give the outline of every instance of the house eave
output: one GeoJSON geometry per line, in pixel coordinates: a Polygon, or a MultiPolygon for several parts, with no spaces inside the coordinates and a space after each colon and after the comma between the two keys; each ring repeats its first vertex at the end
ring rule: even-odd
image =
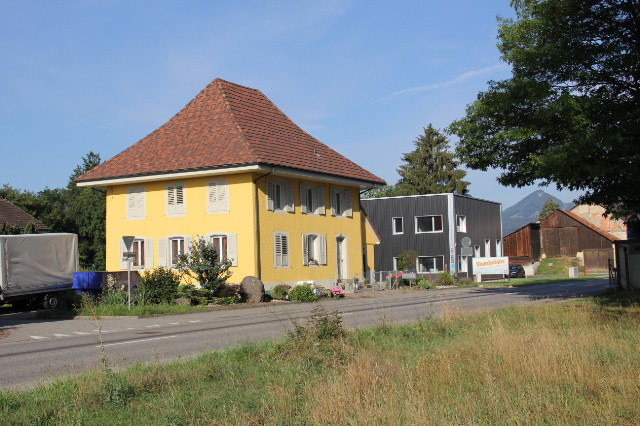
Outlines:
{"type": "Polygon", "coordinates": [[[306,180],[320,181],[348,186],[358,186],[361,190],[370,189],[383,186],[383,183],[339,176],[322,173],[266,164],[246,164],[248,165],[233,166],[191,170],[173,171],[152,173],[141,175],[133,175],[112,177],[108,178],[76,181],[77,187],[106,187],[110,186],[136,184],[159,181],[204,177],[228,174],[233,174],[250,172],[255,173],[269,173],[275,176],[290,177],[306,180]]]}

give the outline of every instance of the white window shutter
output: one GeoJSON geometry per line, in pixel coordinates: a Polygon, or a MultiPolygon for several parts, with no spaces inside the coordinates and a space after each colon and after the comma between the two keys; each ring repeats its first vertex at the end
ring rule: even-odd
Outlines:
{"type": "Polygon", "coordinates": [[[293,183],[288,182],[286,183],[285,184],[285,196],[286,202],[285,211],[293,213],[295,211],[294,204],[293,183]]]}
{"type": "Polygon", "coordinates": [[[319,237],[320,243],[320,261],[319,259],[320,264],[325,265],[327,264],[326,253],[326,237],[327,236],[323,235],[319,237]]]}
{"type": "Polygon", "coordinates": [[[176,186],[176,201],[175,214],[185,215],[186,211],[185,192],[185,188],[184,184],[180,184],[176,186]]]}
{"type": "Polygon", "coordinates": [[[308,234],[302,234],[303,257],[303,262],[304,266],[309,264],[308,245],[308,234]]]}
{"type": "MultiPolygon", "coordinates": [[[[300,185],[300,195],[301,213],[305,214],[308,212],[307,203],[308,203],[307,196],[307,188],[309,188],[305,185],[300,185]]],[[[312,213],[312,211],[310,208],[309,211],[310,209],[312,213]]]]}
{"type": "Polygon", "coordinates": [[[282,265],[282,246],[281,235],[279,234],[275,234],[274,237],[274,267],[281,267],[282,265]]]}
{"type": "Polygon", "coordinates": [[[151,238],[146,238],[148,239],[144,239],[144,269],[152,269],[153,267],[153,239],[151,238]]]}
{"type": "Polygon", "coordinates": [[[334,190],[330,190],[331,210],[331,215],[334,216],[336,215],[337,206],[336,203],[336,196],[335,198],[336,191],[334,190]]]}
{"type": "Polygon", "coordinates": [[[352,204],[351,191],[344,191],[344,205],[345,207],[344,211],[344,215],[348,217],[352,217],[352,204]]]}
{"type": "Polygon", "coordinates": [[[168,259],[169,255],[169,243],[168,239],[164,238],[158,238],[158,267],[167,267],[170,263],[168,259]]]}
{"type": "Polygon", "coordinates": [[[184,253],[188,255],[192,252],[191,251],[193,244],[194,240],[193,236],[186,236],[184,239],[184,253]]]}
{"type": "Polygon", "coordinates": [[[267,181],[267,209],[271,211],[275,210],[274,209],[274,196],[275,186],[273,182],[267,181]]]}
{"type": "Polygon", "coordinates": [[[227,254],[228,258],[230,258],[232,262],[232,266],[236,266],[238,265],[237,258],[237,235],[238,234],[235,233],[231,234],[227,234],[227,254]]]}
{"type": "Polygon", "coordinates": [[[126,219],[140,219],[145,217],[145,198],[146,198],[144,186],[138,186],[136,187],[131,187],[127,189],[127,196],[126,219]]]}
{"type": "Polygon", "coordinates": [[[166,204],[166,214],[167,216],[174,215],[175,213],[175,206],[176,200],[175,195],[175,187],[171,185],[168,185],[166,191],[166,197],[167,195],[166,204]]]}
{"type": "Polygon", "coordinates": [[[123,240],[121,238],[119,241],[119,268],[122,270],[127,270],[127,261],[123,256],[123,254],[126,250],[126,248],[123,240]]]}
{"type": "Polygon", "coordinates": [[[318,187],[317,189],[316,187],[317,201],[317,214],[325,214],[325,202],[324,191],[324,187],[318,187]]]}
{"type": "Polygon", "coordinates": [[[288,237],[285,233],[281,236],[282,246],[282,266],[284,267],[288,267],[289,265],[289,252],[288,237]]]}
{"type": "Polygon", "coordinates": [[[209,181],[207,184],[207,213],[224,213],[228,212],[228,180],[223,179],[209,181]]]}

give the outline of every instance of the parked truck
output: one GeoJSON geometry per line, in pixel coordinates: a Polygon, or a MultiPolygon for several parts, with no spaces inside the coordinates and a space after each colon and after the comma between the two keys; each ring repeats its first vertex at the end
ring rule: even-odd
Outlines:
{"type": "Polygon", "coordinates": [[[0,304],[9,303],[17,307],[23,307],[37,304],[47,308],[56,308],[72,285],[74,272],[78,271],[78,243],[76,234],[62,233],[50,233],[47,234],[0,235],[0,304]]]}

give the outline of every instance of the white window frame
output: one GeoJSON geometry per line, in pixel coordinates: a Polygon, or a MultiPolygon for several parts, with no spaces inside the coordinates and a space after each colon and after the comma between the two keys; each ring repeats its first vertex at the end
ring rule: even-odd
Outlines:
{"type": "Polygon", "coordinates": [[[227,179],[212,179],[207,182],[207,214],[214,214],[229,213],[229,187],[227,179]]]}
{"type": "Polygon", "coordinates": [[[212,232],[207,234],[206,235],[206,240],[208,244],[213,244],[213,239],[219,237],[225,237],[227,240],[227,259],[231,259],[231,266],[238,266],[237,251],[237,233],[217,232],[212,232]]]}
{"type": "Polygon", "coordinates": [[[352,195],[351,191],[339,188],[331,188],[330,192],[331,208],[331,215],[337,218],[350,218],[353,216],[352,195]]]}
{"type": "Polygon", "coordinates": [[[421,273],[426,272],[444,272],[445,268],[444,255],[438,255],[434,256],[418,256],[417,260],[416,261],[416,270],[421,273]],[[420,267],[421,265],[420,258],[425,259],[423,258],[430,259],[434,259],[434,263],[435,269],[423,271],[420,267]],[[437,259],[440,258],[442,262],[442,269],[438,269],[437,266],[437,259]]]}
{"type": "Polygon", "coordinates": [[[126,200],[126,219],[129,220],[144,219],[146,216],[146,190],[145,186],[133,186],[128,188],[127,187],[126,200]]]}
{"type": "MultiPolygon", "coordinates": [[[[132,244],[131,251],[133,251],[135,244],[142,242],[144,245],[144,258],[137,258],[138,261],[142,260],[144,264],[135,266],[135,261],[132,261],[131,268],[133,270],[144,270],[153,268],[153,239],[140,236],[135,236],[132,244]]],[[[128,259],[123,258],[123,253],[127,250],[122,239],[121,238],[118,245],[119,251],[119,260],[120,258],[119,266],[121,270],[127,270],[128,259]]]]}
{"type": "Polygon", "coordinates": [[[480,245],[475,245],[474,248],[474,257],[478,258],[481,257],[480,245]]]}
{"type": "Polygon", "coordinates": [[[324,187],[305,184],[300,184],[300,199],[301,213],[309,215],[324,215],[326,211],[325,209],[324,192],[324,187]]]}
{"type": "Polygon", "coordinates": [[[158,267],[174,268],[175,264],[172,257],[172,240],[177,239],[184,239],[184,244],[183,249],[186,254],[190,253],[191,248],[193,244],[193,237],[191,236],[179,234],[174,234],[166,237],[158,239],[158,267]]]}
{"type": "Polygon", "coordinates": [[[393,271],[397,271],[398,269],[398,267],[399,257],[393,257],[392,259],[393,271]]]}
{"type": "Polygon", "coordinates": [[[490,239],[486,239],[484,240],[485,244],[485,248],[484,246],[485,253],[485,257],[491,257],[490,251],[491,247],[491,243],[490,239]]]}
{"type": "Polygon", "coordinates": [[[179,256],[185,253],[186,239],[183,237],[175,237],[169,239],[169,254],[170,264],[172,267],[177,265],[179,256]],[[177,242],[178,247],[177,254],[174,250],[174,242],[177,242]],[[182,246],[180,251],[180,242],[182,246]]]}
{"type": "Polygon", "coordinates": [[[415,216],[415,234],[437,233],[442,233],[444,228],[443,223],[442,215],[423,215],[419,216],[415,216]],[[420,218],[424,218],[427,217],[431,218],[432,229],[434,229],[435,230],[429,231],[419,231],[418,228],[418,221],[420,218]],[[439,217],[440,219],[440,224],[441,228],[439,230],[435,229],[435,222],[434,219],[436,218],[439,217]]]}
{"type": "Polygon", "coordinates": [[[276,213],[294,213],[295,209],[293,193],[293,183],[279,180],[266,180],[267,189],[266,193],[267,197],[267,209],[276,213]]]}
{"type": "Polygon", "coordinates": [[[496,257],[501,257],[502,255],[502,240],[500,239],[496,239],[495,242],[496,253],[496,257]]]}
{"type": "Polygon", "coordinates": [[[166,185],[166,216],[171,217],[182,216],[186,215],[186,185],[182,182],[175,182],[166,185]],[[182,198],[182,202],[180,202],[180,195],[182,198]]]}
{"type": "Polygon", "coordinates": [[[276,231],[273,233],[274,239],[274,268],[278,269],[289,268],[290,263],[289,256],[290,252],[290,248],[288,232],[284,231],[276,231]]]}
{"type": "Polygon", "coordinates": [[[395,235],[400,235],[404,234],[404,222],[403,217],[392,217],[392,234],[395,235]],[[397,232],[396,225],[396,220],[398,219],[400,224],[401,230],[397,232]]]}
{"type": "Polygon", "coordinates": [[[456,218],[456,228],[457,232],[464,233],[468,232],[467,231],[467,225],[466,216],[464,215],[457,215],[456,218]]]}
{"type": "Polygon", "coordinates": [[[316,233],[307,233],[302,235],[303,265],[308,266],[314,266],[327,265],[326,244],[326,236],[316,233]],[[315,264],[312,263],[312,258],[315,262],[315,264]]]}
{"type": "Polygon", "coordinates": [[[469,273],[468,258],[468,256],[458,256],[458,272],[463,273],[469,273]]]}

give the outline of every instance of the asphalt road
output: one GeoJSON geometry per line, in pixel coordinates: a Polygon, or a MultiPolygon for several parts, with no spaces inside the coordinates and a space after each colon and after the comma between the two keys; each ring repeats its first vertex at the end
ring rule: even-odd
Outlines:
{"type": "Polygon", "coordinates": [[[391,294],[378,293],[376,297],[352,299],[328,300],[313,304],[271,303],[260,306],[218,311],[142,318],[91,320],[31,320],[19,319],[14,315],[0,315],[0,330],[10,330],[9,336],[0,340],[0,388],[23,388],[64,375],[102,366],[100,338],[110,366],[118,367],[138,361],[162,361],[192,357],[204,351],[219,349],[250,340],[260,340],[280,337],[296,322],[304,322],[314,307],[321,305],[327,310],[340,312],[346,327],[371,326],[383,321],[399,323],[417,320],[431,314],[438,315],[444,307],[468,312],[539,301],[556,301],[582,297],[603,291],[608,287],[608,279],[594,280],[513,288],[495,287],[474,287],[391,294]]]}

